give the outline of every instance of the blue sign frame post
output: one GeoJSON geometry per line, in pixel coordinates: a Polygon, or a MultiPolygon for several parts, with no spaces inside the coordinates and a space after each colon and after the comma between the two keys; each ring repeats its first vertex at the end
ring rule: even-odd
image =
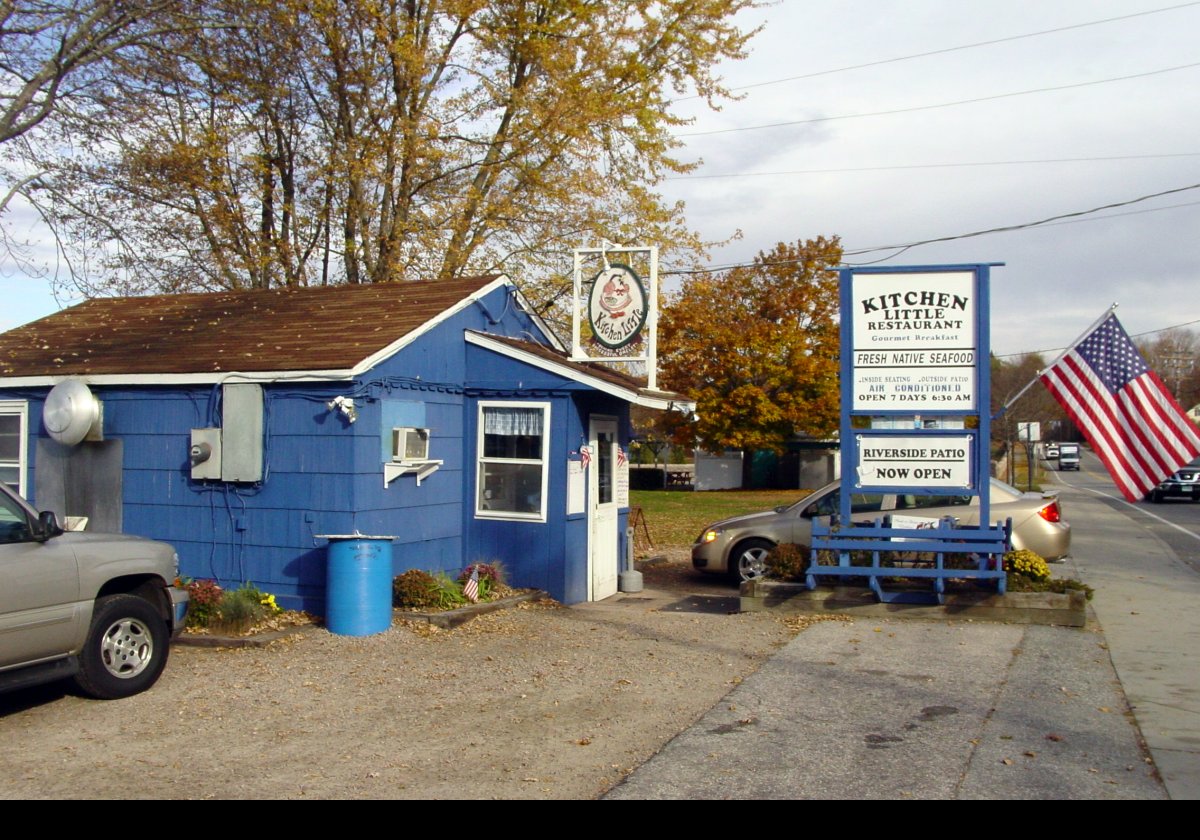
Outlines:
{"type": "Polygon", "coordinates": [[[941,602],[948,578],[994,579],[1002,594],[1006,585],[1001,557],[1011,543],[1011,524],[990,525],[990,366],[989,283],[992,264],[978,264],[855,268],[840,270],[841,318],[841,429],[842,476],[838,515],[827,524],[814,520],[808,587],[815,588],[818,578],[864,577],[883,601],[941,602]],[[966,502],[978,497],[979,525],[965,525],[949,518],[937,521],[895,514],[865,522],[855,521],[854,495],[866,493],[897,497],[946,496],[966,502]],[[933,579],[933,592],[884,592],[882,578],[933,579]],[[945,560],[957,555],[969,560],[946,569],[945,560]],[[824,552],[831,552],[837,563],[821,562],[824,552]]]}

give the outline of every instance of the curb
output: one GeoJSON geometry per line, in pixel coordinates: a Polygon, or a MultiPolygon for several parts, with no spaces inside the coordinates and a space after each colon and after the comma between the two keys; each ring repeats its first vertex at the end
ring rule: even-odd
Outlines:
{"type": "Polygon", "coordinates": [[[260,648],[265,647],[278,640],[311,629],[321,629],[322,625],[310,623],[267,632],[251,636],[227,636],[215,634],[191,634],[184,632],[171,641],[173,646],[181,646],[207,648],[260,648]]]}

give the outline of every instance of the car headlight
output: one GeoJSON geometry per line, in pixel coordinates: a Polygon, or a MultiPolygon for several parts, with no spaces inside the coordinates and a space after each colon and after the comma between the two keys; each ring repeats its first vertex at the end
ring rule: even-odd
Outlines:
{"type": "Polygon", "coordinates": [[[711,529],[707,529],[702,533],[698,539],[698,543],[705,544],[710,543],[716,540],[723,533],[722,529],[716,528],[711,529]]]}

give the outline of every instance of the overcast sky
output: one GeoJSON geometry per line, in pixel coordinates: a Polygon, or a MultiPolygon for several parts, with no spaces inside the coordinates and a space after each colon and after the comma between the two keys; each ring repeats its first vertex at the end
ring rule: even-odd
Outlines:
{"type": "Polygon", "coordinates": [[[724,68],[726,81],[745,95],[714,115],[694,101],[677,104],[696,113],[686,148],[705,163],[693,176],[668,182],[667,195],[687,202],[690,223],[713,241],[741,230],[745,238],[714,253],[714,265],[744,261],[777,242],[835,234],[841,236],[849,263],[895,265],[1002,262],[992,273],[992,348],[1001,355],[1059,348],[1077,338],[1112,302],[1130,334],[1160,329],[1200,319],[1200,291],[1196,287],[1200,226],[1200,189],[1188,190],[1058,223],[898,250],[851,252],[1029,223],[1200,184],[1200,51],[1200,4],[1141,0],[904,0],[785,0],[744,18],[765,23],[748,60],[724,68]]]}
{"type": "MultiPolygon", "coordinates": [[[[665,183],[667,197],[687,202],[689,222],[709,240],[723,240],[740,229],[743,239],[714,252],[714,266],[745,261],[777,242],[837,234],[849,253],[1029,223],[1200,184],[1200,112],[1200,2],[1172,3],[1167,0],[903,0],[787,0],[744,15],[745,26],[764,24],[747,60],[723,68],[724,78],[745,95],[714,114],[694,100],[676,103],[681,112],[697,115],[695,125],[683,129],[688,154],[705,162],[694,174],[665,183]]],[[[1200,319],[1200,294],[1194,286],[1200,246],[1200,189],[1191,189],[1058,223],[916,247],[847,254],[847,262],[892,265],[1003,262],[992,274],[993,351],[1007,355],[1063,347],[1113,303],[1130,334],[1152,331],[1200,319]]],[[[56,311],[46,282],[9,274],[0,278],[0,330],[56,311]]]]}

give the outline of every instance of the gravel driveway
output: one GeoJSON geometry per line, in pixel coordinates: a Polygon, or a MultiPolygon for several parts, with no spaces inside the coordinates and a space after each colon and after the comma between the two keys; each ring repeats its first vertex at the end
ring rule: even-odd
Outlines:
{"type": "Polygon", "coordinates": [[[536,603],[482,617],[453,631],[404,624],[371,638],[338,637],[314,628],[265,649],[207,649],[176,646],[160,684],[145,694],[115,702],[94,702],[51,688],[0,696],[0,798],[592,798],[607,790],[715,704],[795,632],[767,614],[727,614],[737,590],[690,571],[684,552],[672,552],[669,564],[645,569],[645,591],[571,608],[536,603]]]}

